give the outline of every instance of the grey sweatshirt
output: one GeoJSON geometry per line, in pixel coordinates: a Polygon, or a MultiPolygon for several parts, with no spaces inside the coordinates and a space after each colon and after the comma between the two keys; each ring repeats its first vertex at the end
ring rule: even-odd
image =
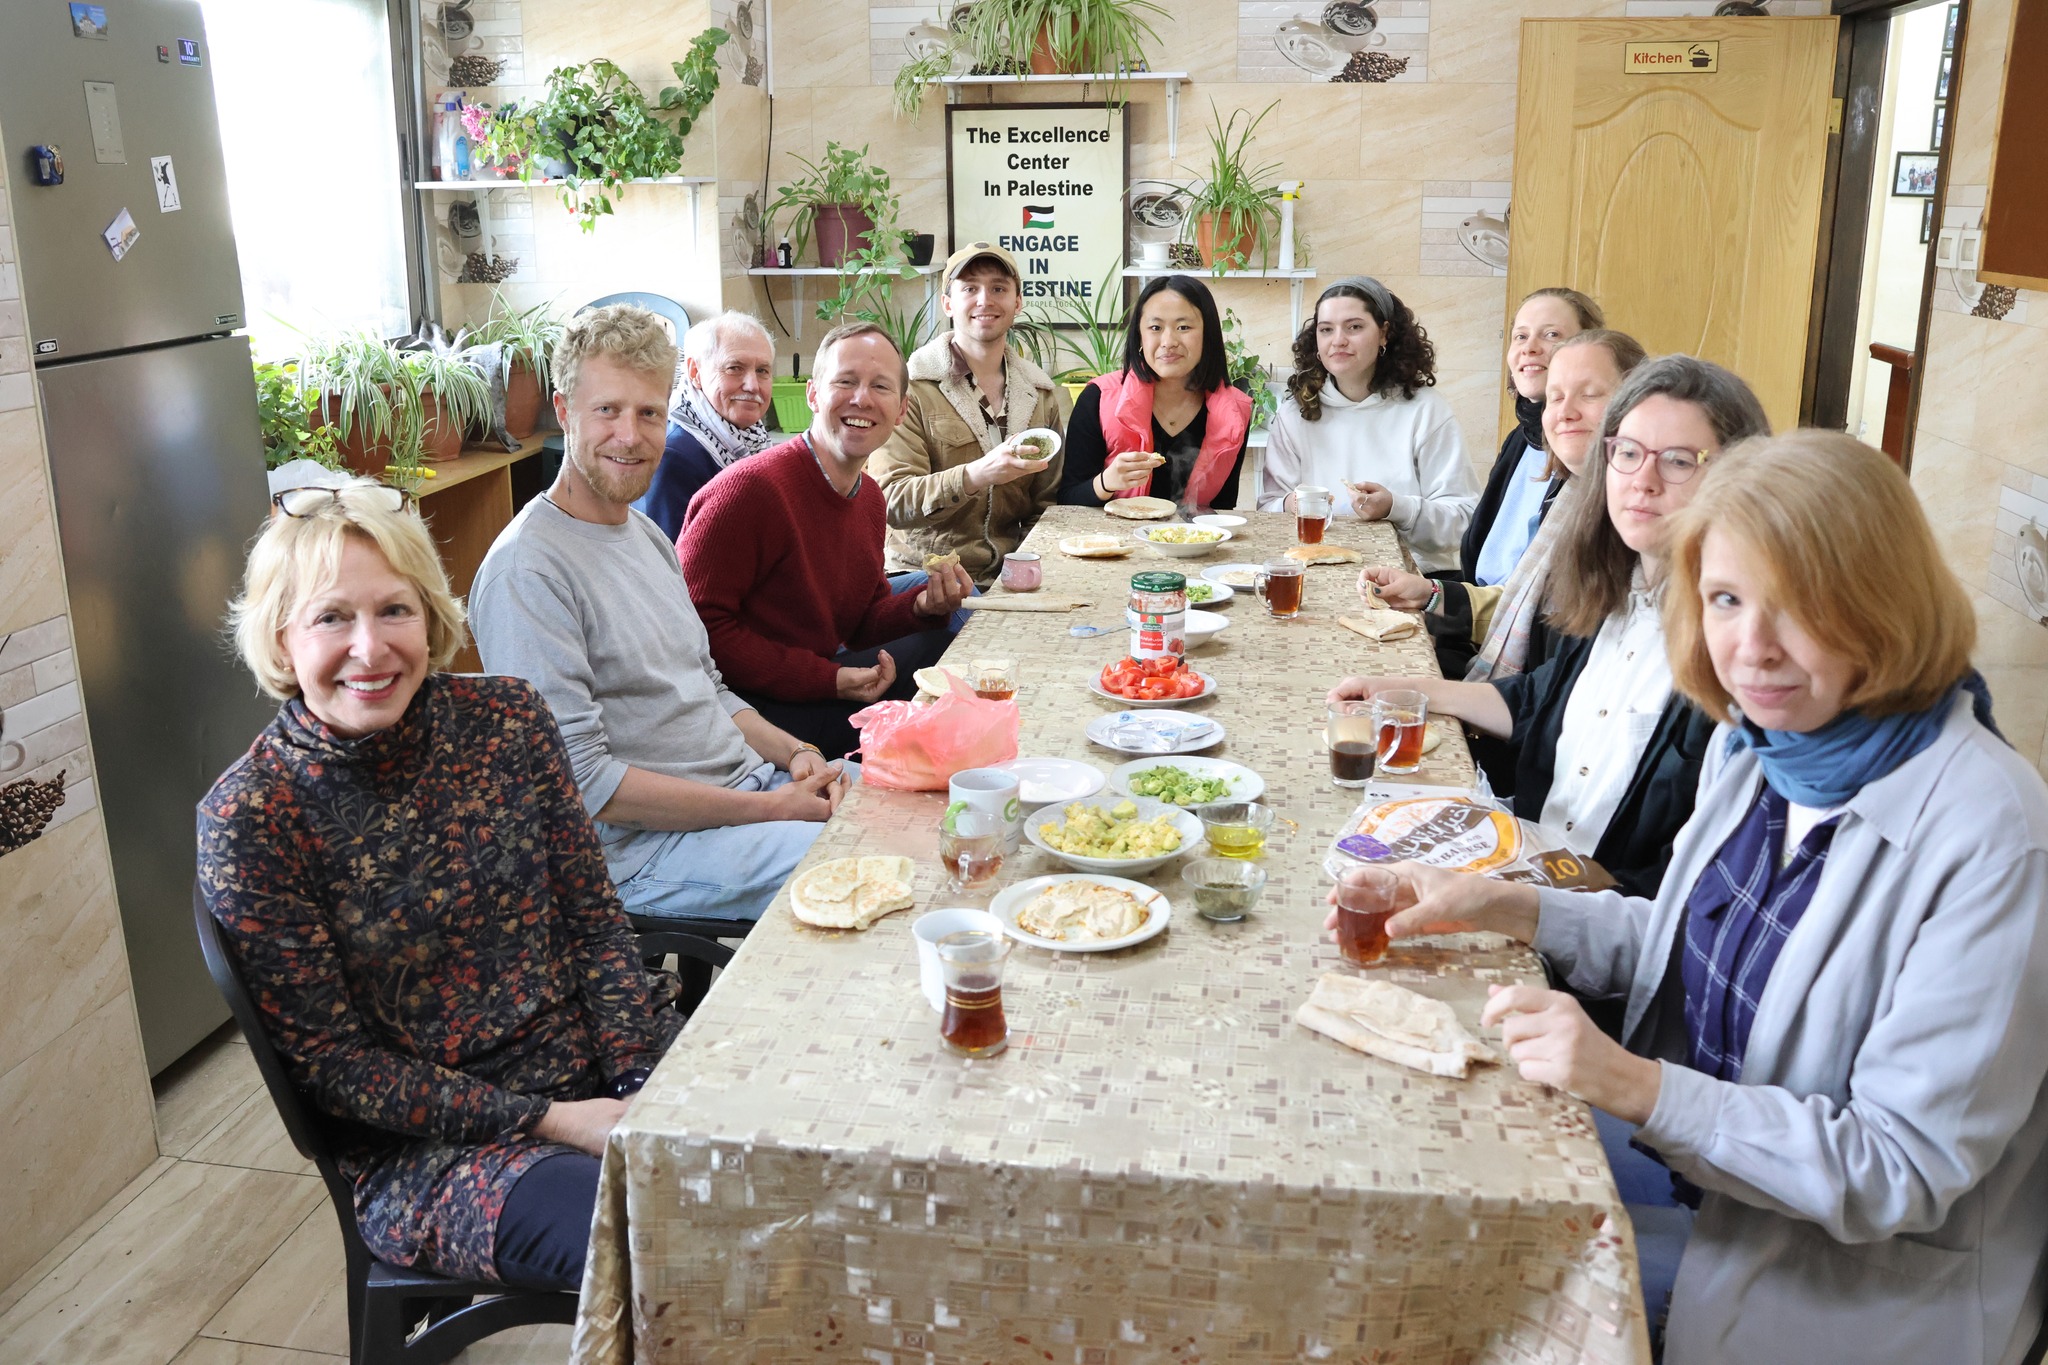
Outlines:
{"type": "MultiPolygon", "coordinates": [[[[762,762],[731,717],[752,708],[723,685],[673,550],[653,521],[636,510],[618,527],[574,519],[544,498],[534,498],[496,539],[477,573],[467,605],[485,671],[522,677],[542,692],[561,730],[585,807],[594,816],[614,795],[629,767],[730,788],[762,762]]],[[[662,835],[596,822],[615,882],[639,870],[662,835]]]]}

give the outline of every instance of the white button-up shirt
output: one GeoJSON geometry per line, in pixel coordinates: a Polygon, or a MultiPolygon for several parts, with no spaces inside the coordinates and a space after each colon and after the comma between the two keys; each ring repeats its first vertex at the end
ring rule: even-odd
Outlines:
{"type": "Polygon", "coordinates": [[[1618,808],[1671,694],[1672,679],[1656,596],[1643,588],[1640,566],[1625,609],[1603,622],[1592,644],[1585,667],[1567,699],[1561,733],[1556,748],[1553,780],[1543,807],[1541,823],[1560,834],[1571,850],[1591,857],[1618,808]]]}

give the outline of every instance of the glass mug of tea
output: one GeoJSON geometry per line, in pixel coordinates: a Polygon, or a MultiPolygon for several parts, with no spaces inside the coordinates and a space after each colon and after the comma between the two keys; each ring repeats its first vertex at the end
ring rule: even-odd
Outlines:
{"type": "Polygon", "coordinates": [[[1291,619],[1298,616],[1302,606],[1304,566],[1292,560],[1268,562],[1254,574],[1254,591],[1264,604],[1268,614],[1276,618],[1291,619]]]}
{"type": "Polygon", "coordinates": [[[1007,1026],[1001,999],[1002,967],[1011,945],[1001,933],[984,930],[967,930],[945,935],[935,946],[943,978],[945,1003],[940,1026],[941,1038],[951,1051],[971,1057],[991,1056],[1006,1050],[1007,1026]]]}
{"type": "Polygon", "coordinates": [[[1386,929],[1387,920],[1406,905],[1399,879],[1387,868],[1367,865],[1348,868],[1338,877],[1336,933],[1341,954],[1347,962],[1360,967],[1373,965],[1384,958],[1390,942],[1386,929]]]}
{"type": "Polygon", "coordinates": [[[1423,692],[1412,690],[1395,690],[1378,693],[1373,699],[1374,723],[1377,733],[1377,766],[1381,773],[1403,775],[1414,773],[1420,767],[1425,743],[1428,715],[1428,698],[1423,692]]]}
{"type": "Polygon", "coordinates": [[[1374,774],[1378,743],[1378,728],[1373,701],[1348,700],[1330,704],[1326,712],[1325,740],[1329,753],[1331,776],[1334,784],[1340,787],[1363,787],[1374,774]]]}
{"type": "Polygon", "coordinates": [[[1332,510],[1332,493],[1321,486],[1301,485],[1296,488],[1297,538],[1303,544],[1316,544],[1321,542],[1332,510]]]}
{"type": "Polygon", "coordinates": [[[989,811],[967,807],[950,811],[942,818],[939,836],[940,858],[949,875],[946,892],[955,895],[983,887],[999,872],[1003,864],[1006,823],[1000,816],[989,811]]]}

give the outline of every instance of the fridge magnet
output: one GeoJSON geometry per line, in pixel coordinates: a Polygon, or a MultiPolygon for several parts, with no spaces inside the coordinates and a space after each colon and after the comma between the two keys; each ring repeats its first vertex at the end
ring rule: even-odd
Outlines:
{"type": "Polygon", "coordinates": [[[103,40],[107,38],[107,14],[104,6],[81,3],[69,3],[68,8],[74,37],[103,40]]]}
{"type": "Polygon", "coordinates": [[[179,63],[186,66],[197,67],[201,65],[198,40],[181,38],[177,40],[178,57],[179,63]]]}
{"type": "Polygon", "coordinates": [[[173,162],[171,156],[157,156],[150,159],[153,180],[160,213],[179,211],[181,206],[173,162]]]}
{"type": "Polygon", "coordinates": [[[117,262],[122,260],[139,238],[139,230],[128,209],[124,207],[106,230],[102,234],[117,262]]]}

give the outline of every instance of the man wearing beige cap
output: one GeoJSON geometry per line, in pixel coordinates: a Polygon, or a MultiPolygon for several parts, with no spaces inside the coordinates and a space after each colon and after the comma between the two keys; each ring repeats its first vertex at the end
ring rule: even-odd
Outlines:
{"type": "Polygon", "coordinates": [[[909,356],[908,406],[904,419],[869,467],[887,497],[887,567],[893,572],[923,569],[927,555],[954,553],[977,583],[988,583],[1043,511],[1057,500],[1062,467],[1060,455],[1033,459],[1017,438],[1036,427],[1062,433],[1068,405],[1064,391],[1046,372],[1009,347],[1007,337],[1022,307],[1020,273],[1010,252],[989,242],[973,242],[956,251],[945,264],[941,302],[952,328],[909,356]]]}

